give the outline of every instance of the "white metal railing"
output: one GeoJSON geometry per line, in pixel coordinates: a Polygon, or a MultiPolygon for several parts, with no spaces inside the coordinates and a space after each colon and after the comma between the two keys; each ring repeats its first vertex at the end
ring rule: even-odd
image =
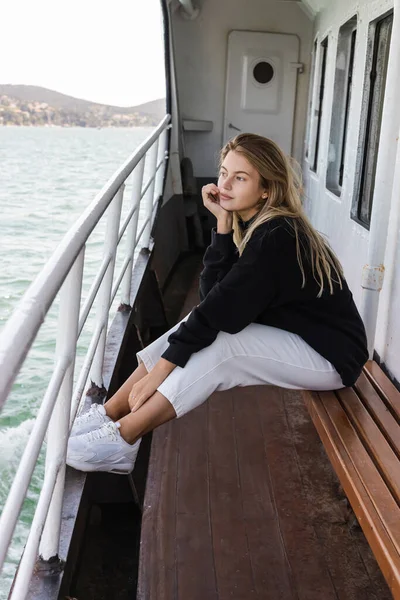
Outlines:
{"type": "Polygon", "coordinates": [[[0,334],[0,411],[23,364],[50,307],[61,289],[54,369],[0,518],[0,571],[4,562],[45,436],[48,430],[44,483],[11,595],[12,600],[25,600],[38,551],[44,561],[58,555],[62,503],[64,487],[66,449],[69,430],[75,417],[88,377],[98,386],[102,387],[102,366],[104,358],[109,311],[115,297],[121,286],[121,302],[129,306],[132,270],[135,250],[141,240],[141,247],[149,248],[151,229],[157,202],[162,190],[167,158],[167,131],[170,127],[171,116],[167,115],[153,132],[115,173],[63,239],[41,272],[29,288],[0,334]],[[102,263],[80,312],[85,249],[86,242],[105,211],[109,206],[102,263]],[[95,301],[96,305],[96,325],[74,389],[73,384],[77,342],[95,301]],[[132,174],[133,180],[130,209],[121,227],[121,211],[126,180],[132,174]],[[113,288],[114,272],[117,247],[126,232],[126,256],[113,288]],[[144,206],[144,221],[138,234],[139,209],[144,206]],[[149,178],[143,187],[145,160],[149,178]]]}

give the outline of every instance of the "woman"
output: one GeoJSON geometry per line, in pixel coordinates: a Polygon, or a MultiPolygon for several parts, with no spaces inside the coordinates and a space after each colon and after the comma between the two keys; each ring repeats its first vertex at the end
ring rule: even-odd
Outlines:
{"type": "Polygon", "coordinates": [[[331,390],[354,384],[368,358],[365,330],[337,258],[324,240],[309,223],[301,205],[299,180],[288,159],[273,141],[253,134],[240,134],[225,145],[221,152],[218,185],[208,184],[201,189],[204,205],[217,217],[217,226],[212,232],[212,242],[204,256],[204,268],[200,277],[200,304],[180,323],[137,354],[138,367],[105,406],[93,405],[89,411],[76,419],[68,445],[67,463],[80,470],[125,473],[132,471],[142,435],[160,425],[191,410],[206,400],[214,391],[240,386],[266,384],[295,389],[331,390]]]}

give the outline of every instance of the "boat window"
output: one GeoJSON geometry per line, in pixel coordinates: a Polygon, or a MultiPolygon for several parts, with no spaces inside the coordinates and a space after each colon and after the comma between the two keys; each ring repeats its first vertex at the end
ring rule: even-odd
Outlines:
{"type": "Polygon", "coordinates": [[[336,61],[334,89],[329,144],[327,178],[326,185],[329,190],[340,197],[342,187],[346,145],[349,112],[351,97],[352,83],[356,37],[357,17],[353,17],[340,28],[339,32],[336,61]]]}
{"type": "Polygon", "coordinates": [[[307,124],[306,139],[306,145],[305,156],[307,160],[310,153],[310,149],[311,141],[310,137],[312,114],[313,95],[314,89],[315,67],[317,51],[317,41],[316,39],[313,46],[313,50],[311,58],[311,66],[308,99],[309,99],[308,106],[307,124]]]}
{"type": "Polygon", "coordinates": [[[319,87],[316,102],[316,107],[314,111],[314,122],[312,125],[313,135],[312,133],[313,141],[313,150],[312,165],[311,169],[316,172],[317,170],[320,139],[320,135],[322,116],[323,100],[324,96],[326,68],[328,44],[328,38],[326,37],[321,43],[319,62],[320,67],[319,72],[319,87]]]}
{"type": "Polygon", "coordinates": [[[370,224],[375,178],[384,97],[393,17],[393,13],[370,24],[368,50],[364,85],[363,106],[361,113],[361,122],[362,126],[359,139],[355,194],[352,210],[352,217],[368,228],[370,224]]]}
{"type": "Polygon", "coordinates": [[[271,64],[265,61],[261,61],[255,66],[253,71],[253,75],[256,81],[261,84],[266,84],[270,82],[273,78],[274,74],[274,70],[271,64]]]}

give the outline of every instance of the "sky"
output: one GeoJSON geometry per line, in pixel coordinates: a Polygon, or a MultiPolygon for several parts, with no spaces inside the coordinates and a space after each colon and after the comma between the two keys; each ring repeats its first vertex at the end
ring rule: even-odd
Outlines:
{"type": "Polygon", "coordinates": [[[160,0],[11,0],[2,4],[0,30],[0,84],[26,84],[44,87],[79,98],[105,104],[121,106],[133,106],[165,96],[164,52],[160,0]]]}

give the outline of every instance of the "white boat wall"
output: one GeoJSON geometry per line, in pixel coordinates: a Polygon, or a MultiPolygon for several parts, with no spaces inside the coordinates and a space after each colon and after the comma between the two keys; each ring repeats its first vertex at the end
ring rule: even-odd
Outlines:
{"type": "Polygon", "coordinates": [[[399,4],[391,2],[342,2],[336,1],[322,6],[315,20],[313,38],[316,51],[315,74],[312,84],[313,101],[309,116],[309,138],[305,139],[304,176],[306,184],[307,209],[315,226],[326,235],[343,263],[346,275],[367,328],[370,350],[393,379],[400,381],[400,313],[399,309],[400,279],[399,209],[400,205],[398,144],[400,119],[399,4]],[[325,91],[322,103],[319,150],[316,168],[311,162],[313,150],[315,158],[315,118],[321,75],[322,45],[327,40],[325,91]],[[340,138],[346,135],[344,156],[341,157],[340,138]],[[342,160],[342,181],[339,186],[338,163],[342,160]],[[353,64],[350,80],[351,93],[348,93],[349,78],[350,60],[353,64]],[[343,135],[344,119],[347,111],[347,131],[343,135]],[[356,38],[353,51],[351,45],[351,32],[356,38]]]}

